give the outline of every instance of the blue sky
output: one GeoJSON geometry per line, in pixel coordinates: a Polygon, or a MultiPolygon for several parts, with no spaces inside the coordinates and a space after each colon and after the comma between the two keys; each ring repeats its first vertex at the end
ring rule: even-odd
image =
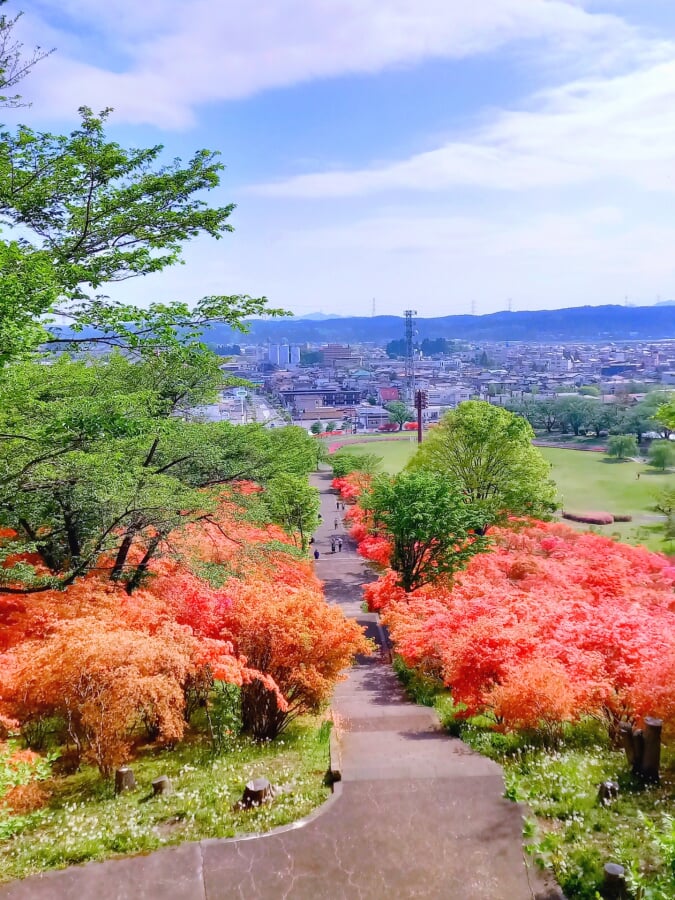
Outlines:
{"type": "Polygon", "coordinates": [[[29,0],[21,24],[23,41],[56,48],[23,85],[32,107],[17,114],[37,127],[67,129],[75,122],[78,105],[113,106],[112,131],[116,139],[131,144],[163,142],[168,156],[188,156],[197,146],[220,150],[227,168],[215,202],[236,202],[235,233],[218,242],[200,239],[186,249],[184,266],[110,290],[112,296],[133,301],[192,299],[211,293],[252,293],[302,314],[311,311],[369,314],[375,297],[377,313],[397,313],[411,305],[423,315],[494,311],[502,308],[527,309],[619,302],[647,303],[675,297],[675,4],[670,0],[389,0],[144,0],[29,0]]]}

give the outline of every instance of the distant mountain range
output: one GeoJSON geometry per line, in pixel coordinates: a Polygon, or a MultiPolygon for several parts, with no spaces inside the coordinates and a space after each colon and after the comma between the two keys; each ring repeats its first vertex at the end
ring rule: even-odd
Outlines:
{"type": "MultiPolygon", "coordinates": [[[[553,310],[502,312],[479,316],[461,315],[415,319],[416,339],[441,337],[471,341],[591,342],[675,338],[675,314],[670,303],[646,307],[630,307],[614,305],[576,307],[553,310]]],[[[337,342],[341,343],[374,342],[382,344],[404,336],[404,318],[397,316],[311,318],[305,316],[286,319],[251,320],[249,336],[245,337],[226,326],[213,325],[204,336],[209,344],[261,342],[267,341],[297,343],[337,342]]]]}
{"type": "MultiPolygon", "coordinates": [[[[675,311],[669,302],[647,307],[613,306],[590,306],[538,311],[502,312],[479,316],[459,315],[415,319],[416,340],[442,338],[473,342],[500,341],[555,342],[567,343],[675,339],[675,311]]],[[[257,319],[249,321],[250,330],[247,336],[224,325],[212,325],[204,334],[205,343],[216,345],[274,342],[303,343],[352,343],[371,342],[383,345],[390,341],[404,337],[404,318],[397,316],[354,317],[319,314],[321,318],[303,316],[283,319],[257,319]]],[[[63,328],[59,334],[66,340],[70,332],[63,328]]],[[[88,329],[77,337],[93,335],[88,329]]]]}

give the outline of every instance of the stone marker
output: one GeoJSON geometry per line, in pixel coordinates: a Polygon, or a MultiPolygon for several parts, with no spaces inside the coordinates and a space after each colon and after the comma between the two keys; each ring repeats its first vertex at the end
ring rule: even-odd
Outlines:
{"type": "Polygon", "coordinates": [[[128,790],[134,790],[137,785],[133,771],[128,767],[124,766],[115,772],[115,793],[118,794],[128,790]]]}
{"type": "Polygon", "coordinates": [[[153,795],[169,795],[173,794],[173,786],[168,776],[163,775],[152,781],[153,795]]]}

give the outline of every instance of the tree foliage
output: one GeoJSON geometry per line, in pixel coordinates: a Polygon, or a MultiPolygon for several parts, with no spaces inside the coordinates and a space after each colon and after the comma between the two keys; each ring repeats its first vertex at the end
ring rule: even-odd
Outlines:
{"type": "Polygon", "coordinates": [[[634,435],[615,435],[610,437],[608,443],[608,456],[621,460],[625,460],[637,456],[638,452],[637,442],[634,435]]]}
{"type": "Polygon", "coordinates": [[[675,466],[675,443],[669,440],[653,441],[649,449],[649,465],[666,472],[668,468],[675,466]]]}
{"type": "Polygon", "coordinates": [[[451,575],[464,566],[470,557],[484,548],[486,542],[475,533],[487,524],[482,514],[464,500],[460,492],[449,482],[439,479],[429,472],[404,472],[393,478],[381,476],[374,479],[371,490],[362,500],[362,504],[371,516],[375,527],[391,544],[390,566],[398,573],[401,586],[407,593],[443,575],[451,575]]]}
{"type": "Polygon", "coordinates": [[[390,422],[399,425],[399,430],[403,430],[403,425],[414,418],[414,414],[407,405],[407,404],[401,401],[392,401],[386,405],[386,409],[389,414],[389,418],[390,422]]]}
{"type": "Polygon", "coordinates": [[[468,401],[446,414],[438,426],[432,430],[408,466],[411,471],[426,471],[457,484],[467,501],[473,504],[487,523],[502,520],[509,515],[525,515],[540,516],[549,514],[556,508],[555,487],[550,477],[550,467],[537,448],[532,446],[533,430],[526,420],[507,410],[481,401],[468,401]]]}

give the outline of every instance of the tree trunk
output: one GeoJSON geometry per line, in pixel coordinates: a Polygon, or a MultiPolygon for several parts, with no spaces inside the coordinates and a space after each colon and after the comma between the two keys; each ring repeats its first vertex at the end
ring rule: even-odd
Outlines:
{"type": "Polygon", "coordinates": [[[164,775],[152,781],[153,795],[169,795],[173,794],[173,786],[168,776],[164,775]]]}

